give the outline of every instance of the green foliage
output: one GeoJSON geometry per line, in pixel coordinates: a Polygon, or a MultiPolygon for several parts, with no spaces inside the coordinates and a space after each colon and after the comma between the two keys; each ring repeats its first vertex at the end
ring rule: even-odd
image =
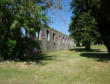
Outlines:
{"type": "Polygon", "coordinates": [[[26,31],[27,34],[28,32],[30,36],[35,36],[35,32],[38,32],[42,23],[46,23],[48,19],[46,16],[46,12],[45,12],[48,7],[50,7],[49,4],[52,0],[20,0],[0,0],[0,59],[17,59],[22,57],[20,56],[24,56],[32,54],[34,52],[32,52],[34,48],[40,48],[39,45],[40,45],[37,39],[28,38],[27,36],[22,37],[22,35],[21,28],[23,27],[26,31]]]}
{"type": "MultiPolygon", "coordinates": [[[[95,43],[98,41],[96,40],[100,38],[100,33],[98,32],[97,23],[94,17],[92,16],[91,15],[91,9],[90,11],[91,4],[90,6],[91,0],[73,0],[71,3],[71,8],[73,11],[73,15],[71,20],[70,27],[69,31],[70,31],[72,38],[73,36],[76,41],[76,43],[82,43],[86,46],[87,43],[89,47],[90,45],[90,44],[94,42],[95,43]]],[[[100,41],[101,43],[101,40],[100,41]]]]}
{"type": "MultiPolygon", "coordinates": [[[[101,39],[102,38],[104,43],[107,47],[110,53],[110,46],[109,48],[110,42],[109,38],[110,39],[109,27],[108,29],[110,21],[110,10],[109,12],[110,4],[109,6],[110,0],[72,0],[71,5],[71,9],[73,9],[73,13],[77,16],[83,12],[90,12],[90,15],[94,17],[95,18],[97,23],[98,29],[101,35],[101,39]]],[[[99,40],[98,41],[99,43],[99,40]]],[[[102,43],[102,40],[101,41],[102,43]]]]}
{"type": "Polygon", "coordinates": [[[110,10],[109,12],[110,7],[109,2],[110,4],[110,0],[99,0],[99,3],[96,4],[92,6],[92,10],[93,14],[92,14],[96,19],[98,23],[98,25],[102,38],[104,42],[104,43],[108,49],[109,53],[110,51],[110,39],[109,41],[110,37],[110,32],[109,28],[110,24],[109,26],[110,20],[110,10]],[[98,8],[97,5],[100,5],[98,8]],[[93,9],[94,7],[95,9],[96,10],[93,9]]]}
{"type": "Polygon", "coordinates": [[[41,24],[46,24],[48,20],[48,16],[47,18],[46,13],[47,8],[52,7],[59,8],[55,6],[58,5],[61,0],[60,1],[54,0],[0,0],[0,58],[1,60],[8,59],[18,59],[28,55],[33,54],[34,47],[35,48],[39,48],[40,50],[40,45],[37,39],[33,39],[31,38],[35,37],[36,32],[39,32],[41,28],[41,24]],[[22,34],[21,28],[23,28],[26,30],[26,34],[24,37],[22,34]],[[27,33],[30,36],[29,38],[27,35],[27,33]]]}
{"type": "Polygon", "coordinates": [[[21,38],[17,43],[17,44],[14,49],[13,55],[13,59],[19,59],[17,58],[22,59],[23,59],[23,58],[33,54],[35,53],[33,51],[35,47],[36,48],[40,49],[40,43],[37,41],[32,40],[34,39],[30,39],[26,37],[25,38],[21,38]]]}
{"type": "Polygon", "coordinates": [[[8,44],[7,42],[8,48],[9,48],[7,52],[9,56],[10,56],[13,51],[16,44],[16,41],[9,39],[8,40],[8,44]]]}

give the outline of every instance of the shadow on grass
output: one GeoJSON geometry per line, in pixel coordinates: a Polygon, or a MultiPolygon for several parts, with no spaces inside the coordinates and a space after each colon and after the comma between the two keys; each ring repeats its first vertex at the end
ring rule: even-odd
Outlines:
{"type": "Polygon", "coordinates": [[[94,59],[97,61],[103,62],[107,62],[110,61],[110,55],[106,52],[108,51],[102,51],[99,49],[98,49],[85,50],[85,48],[84,48],[77,48],[73,49],[70,49],[70,51],[74,51],[82,53],[80,55],[80,56],[94,59]]]}
{"type": "Polygon", "coordinates": [[[55,57],[57,56],[51,56],[47,54],[39,53],[41,54],[34,54],[30,56],[27,56],[22,58],[21,57],[19,61],[23,62],[27,62],[27,64],[32,64],[30,63],[35,62],[36,64],[40,64],[44,65],[48,63],[43,61],[55,60],[55,57]]]}
{"type": "Polygon", "coordinates": [[[95,53],[93,52],[91,53],[81,53],[80,56],[81,56],[94,59],[97,61],[103,62],[107,62],[110,61],[110,57],[108,53],[101,53],[103,52],[99,53],[95,53]]]}
{"type": "Polygon", "coordinates": [[[70,51],[83,52],[104,52],[106,51],[102,51],[99,49],[93,49],[87,50],[84,48],[73,48],[75,49],[70,49],[70,51]]]}

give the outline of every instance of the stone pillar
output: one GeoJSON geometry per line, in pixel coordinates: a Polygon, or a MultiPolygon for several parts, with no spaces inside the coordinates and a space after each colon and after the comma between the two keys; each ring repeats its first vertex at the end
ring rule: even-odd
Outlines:
{"type": "Polygon", "coordinates": [[[41,37],[40,35],[41,43],[41,48],[42,52],[47,52],[47,48],[46,35],[46,30],[45,29],[41,29],[40,33],[41,37]]]}

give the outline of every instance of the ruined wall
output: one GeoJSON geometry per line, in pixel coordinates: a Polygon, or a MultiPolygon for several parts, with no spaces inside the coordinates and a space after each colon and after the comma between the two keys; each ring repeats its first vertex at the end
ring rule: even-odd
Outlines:
{"type": "Polygon", "coordinates": [[[62,50],[75,47],[76,45],[74,42],[74,40],[70,38],[66,35],[59,32],[54,29],[43,26],[43,27],[38,34],[38,38],[40,42],[41,46],[42,53],[43,52],[53,51],[62,50]]]}

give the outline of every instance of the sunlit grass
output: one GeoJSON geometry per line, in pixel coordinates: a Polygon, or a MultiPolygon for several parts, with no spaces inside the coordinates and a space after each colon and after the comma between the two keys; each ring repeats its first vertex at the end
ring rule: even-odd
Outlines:
{"type": "Polygon", "coordinates": [[[46,53],[47,55],[45,56],[50,56],[53,58],[49,60],[42,60],[42,62],[41,63],[31,62],[12,62],[14,61],[8,62],[9,61],[1,62],[0,65],[0,84],[109,84],[110,82],[110,60],[107,54],[105,46],[93,46],[91,47],[96,50],[91,51],[86,51],[82,48],[68,50],[53,52],[46,53]],[[101,49],[101,51],[98,50],[101,49]]]}

